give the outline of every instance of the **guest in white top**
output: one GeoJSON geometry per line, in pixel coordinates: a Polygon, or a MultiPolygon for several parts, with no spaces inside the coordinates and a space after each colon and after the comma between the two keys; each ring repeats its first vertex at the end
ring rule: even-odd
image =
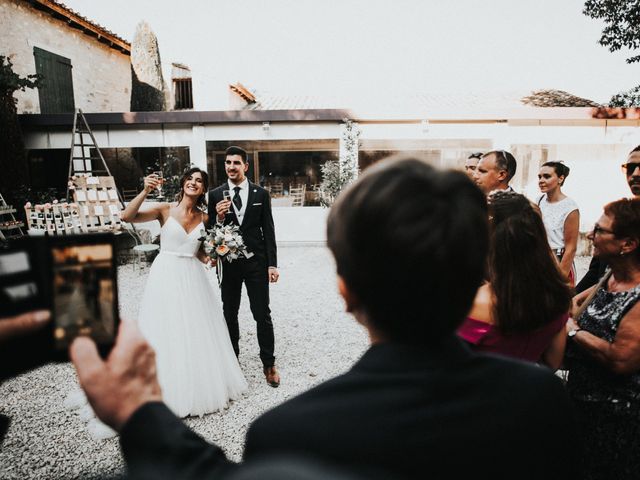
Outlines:
{"type": "Polygon", "coordinates": [[[572,287],[575,282],[575,269],[573,263],[577,248],[580,217],[578,206],[575,201],[565,195],[561,189],[570,171],[569,167],[563,163],[550,161],[543,164],[538,172],[539,186],[540,190],[543,194],[538,201],[546,231],[549,244],[559,262],[560,270],[569,280],[572,287]]]}

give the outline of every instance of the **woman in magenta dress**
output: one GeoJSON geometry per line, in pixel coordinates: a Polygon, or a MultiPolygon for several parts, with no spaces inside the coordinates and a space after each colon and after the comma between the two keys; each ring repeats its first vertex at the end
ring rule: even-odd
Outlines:
{"type": "Polygon", "coordinates": [[[565,328],[571,303],[571,291],[554,258],[548,244],[544,226],[540,215],[525,196],[512,192],[498,191],[489,196],[489,210],[491,229],[490,251],[488,261],[488,280],[480,287],[468,316],[458,330],[458,335],[470,344],[474,350],[501,354],[533,362],[543,363],[555,370],[561,365],[566,339],[565,328]]]}

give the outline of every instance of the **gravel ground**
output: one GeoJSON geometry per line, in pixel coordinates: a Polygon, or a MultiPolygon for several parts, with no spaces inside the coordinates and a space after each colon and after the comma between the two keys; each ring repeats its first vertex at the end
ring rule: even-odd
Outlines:
{"type": "MultiPolygon", "coordinates": [[[[220,445],[231,459],[240,460],[247,426],[264,411],[309,388],[348,369],[367,347],[366,333],[343,310],[343,304],[336,291],[333,259],[325,247],[289,247],[279,248],[281,279],[271,290],[271,304],[275,326],[277,363],[283,381],[279,389],[272,389],[265,383],[259,359],[254,323],[248,307],[248,298],[244,295],[240,312],[241,330],[241,351],[240,364],[249,384],[248,392],[224,411],[186,420],[187,424],[206,439],[220,445]]],[[[75,373],[70,364],[50,364],[0,385],[0,411],[13,420],[0,452],[0,479],[50,478],[88,478],[105,474],[116,475],[123,472],[123,463],[117,439],[96,441],[89,436],[86,425],[77,412],[66,410],[63,404],[65,397],[77,388],[75,373]]],[[[120,307],[123,317],[135,318],[148,271],[133,271],[130,264],[119,268],[120,307]]],[[[579,279],[588,267],[589,258],[580,256],[576,261],[579,279]]]]}
{"type": "MultiPolygon", "coordinates": [[[[348,369],[367,347],[367,336],[351,317],[345,314],[335,286],[334,262],[325,247],[289,247],[279,248],[281,280],[271,288],[271,304],[275,329],[277,363],[282,379],[281,386],[275,390],[265,383],[259,358],[255,325],[248,307],[248,298],[244,295],[240,311],[241,341],[240,364],[249,384],[248,392],[224,411],[186,420],[187,424],[206,439],[220,445],[231,459],[240,460],[246,429],[253,419],[266,410],[311,387],[348,369]]],[[[106,474],[116,475],[124,470],[117,439],[97,441],[89,436],[86,425],[77,412],[66,410],[63,403],[68,394],[78,388],[75,373],[71,364],[50,364],[2,384],[0,388],[0,411],[13,420],[0,452],[0,479],[50,478],[84,478],[106,474]]],[[[148,271],[136,272],[128,265],[119,268],[119,289],[121,313],[124,317],[135,318],[148,271]]]]}

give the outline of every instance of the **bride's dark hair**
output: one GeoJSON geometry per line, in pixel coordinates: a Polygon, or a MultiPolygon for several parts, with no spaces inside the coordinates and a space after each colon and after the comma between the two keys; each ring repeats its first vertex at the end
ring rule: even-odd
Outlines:
{"type": "Polygon", "coordinates": [[[196,202],[197,207],[202,210],[206,210],[207,205],[206,201],[206,197],[208,190],[208,174],[204,171],[197,167],[192,167],[186,170],[180,179],[180,190],[176,197],[176,201],[180,203],[184,196],[184,186],[186,182],[192,175],[196,173],[200,173],[202,177],[203,188],[203,192],[198,198],[196,202]]]}

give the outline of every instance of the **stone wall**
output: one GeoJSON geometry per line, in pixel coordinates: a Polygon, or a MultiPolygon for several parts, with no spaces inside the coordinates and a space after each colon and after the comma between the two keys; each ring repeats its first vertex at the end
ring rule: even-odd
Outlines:
{"type": "MultiPolygon", "coordinates": [[[[13,63],[14,71],[22,76],[36,73],[33,49],[37,47],[70,59],[73,67],[72,71],[75,107],[80,108],[85,112],[120,112],[129,111],[131,85],[131,68],[130,57],[101,43],[96,39],[66,25],[64,21],[56,19],[31,7],[25,2],[13,0],[0,0],[0,54],[9,57],[13,63]]],[[[40,113],[38,93],[37,88],[23,92],[17,92],[15,96],[18,100],[18,113],[40,113]]]]}

